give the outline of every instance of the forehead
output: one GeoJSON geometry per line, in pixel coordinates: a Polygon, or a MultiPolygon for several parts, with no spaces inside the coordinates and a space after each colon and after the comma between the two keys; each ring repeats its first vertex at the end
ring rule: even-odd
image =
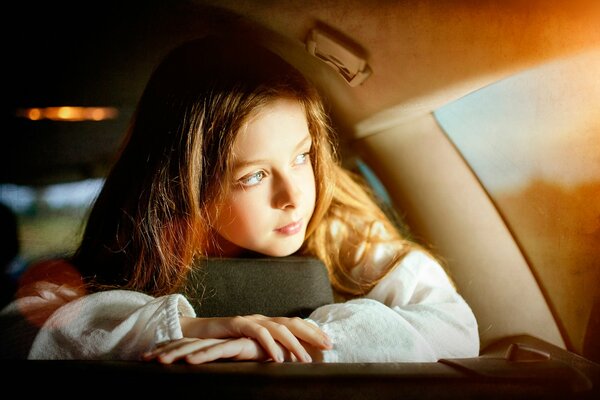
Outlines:
{"type": "Polygon", "coordinates": [[[264,107],[255,115],[248,120],[241,129],[234,142],[233,151],[234,161],[250,161],[256,159],[268,159],[286,152],[295,150],[297,145],[310,135],[304,107],[298,101],[290,99],[277,99],[264,107]]]}

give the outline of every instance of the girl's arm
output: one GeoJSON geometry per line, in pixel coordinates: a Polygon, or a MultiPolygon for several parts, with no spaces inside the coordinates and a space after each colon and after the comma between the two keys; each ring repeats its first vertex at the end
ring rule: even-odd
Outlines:
{"type": "Polygon", "coordinates": [[[479,354],[479,342],[477,324],[471,309],[456,291],[443,269],[436,261],[422,251],[413,250],[364,297],[339,304],[326,305],[316,310],[309,316],[332,340],[334,349],[312,353],[320,353],[325,362],[433,362],[443,358],[473,357],[479,354]]]}
{"type": "Polygon", "coordinates": [[[300,343],[305,341],[320,349],[328,348],[326,338],[319,328],[298,318],[272,318],[258,315],[229,318],[195,318],[194,310],[183,296],[177,294],[155,298],[138,292],[122,290],[111,290],[87,295],[69,285],[40,281],[31,285],[22,296],[3,310],[0,316],[3,344],[2,358],[61,359],[120,359],[124,360],[153,359],[168,363],[180,359],[195,363],[211,361],[222,358],[265,360],[293,360],[310,361],[310,357],[300,343]],[[18,342],[10,345],[10,340],[18,342]]]}
{"type": "Polygon", "coordinates": [[[1,358],[64,359],[135,359],[157,344],[181,338],[179,314],[194,315],[193,309],[181,295],[166,296],[158,299],[134,291],[115,290],[86,295],[85,286],[78,271],[69,263],[62,260],[51,260],[29,268],[21,279],[22,287],[17,291],[16,299],[0,312],[0,337],[2,344],[1,358]]]}
{"type": "MultiPolygon", "coordinates": [[[[50,315],[40,329],[31,347],[28,358],[33,359],[112,359],[131,360],[140,359],[141,354],[153,348],[158,344],[182,338],[182,334],[179,322],[179,314],[194,315],[194,311],[185,298],[178,294],[154,298],[139,292],[120,290],[112,290],[83,296],[60,307],[50,315]]],[[[14,303],[27,301],[27,298],[21,298],[14,303]]]]}

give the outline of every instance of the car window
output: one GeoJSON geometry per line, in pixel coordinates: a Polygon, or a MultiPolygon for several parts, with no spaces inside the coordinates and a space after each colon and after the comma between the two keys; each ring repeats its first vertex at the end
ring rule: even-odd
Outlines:
{"type": "Polygon", "coordinates": [[[585,331],[592,325],[594,302],[597,308],[600,288],[600,107],[588,107],[600,103],[600,52],[595,51],[554,62],[516,75],[466,96],[437,110],[435,117],[484,186],[518,242],[556,317],[570,348],[584,354],[585,331]]]}
{"type": "Polygon", "coordinates": [[[102,185],[104,179],[89,179],[81,181],[41,186],[30,186],[10,184],[0,184],[0,202],[9,207],[17,216],[20,245],[20,252],[19,256],[27,262],[70,254],[75,250],[83,230],[86,214],[102,185]]]}
{"type": "Polygon", "coordinates": [[[386,188],[374,171],[359,157],[351,157],[351,162],[347,163],[346,167],[356,173],[363,178],[364,182],[371,191],[374,196],[377,203],[398,231],[408,240],[419,241],[413,234],[408,224],[405,219],[405,215],[401,211],[397,210],[386,188]]]}

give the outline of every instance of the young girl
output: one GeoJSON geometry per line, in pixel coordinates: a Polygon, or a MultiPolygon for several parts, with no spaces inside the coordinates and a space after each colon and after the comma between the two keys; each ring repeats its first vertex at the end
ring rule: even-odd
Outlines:
{"type": "Polygon", "coordinates": [[[244,360],[353,362],[434,361],[443,358],[478,356],[479,344],[476,319],[435,259],[418,246],[402,238],[363,187],[338,162],[326,116],[317,92],[298,71],[264,48],[214,36],[189,42],[171,52],[154,72],[142,96],[121,152],[92,210],[80,247],[71,261],[74,270],[63,264],[58,278],[47,271],[21,290],[21,296],[2,312],[5,316],[21,312],[41,326],[28,353],[28,358],[99,359],[137,359],[202,363],[220,359],[244,360]],[[254,315],[229,318],[197,318],[186,298],[178,294],[195,259],[202,257],[243,257],[257,254],[279,257],[297,254],[319,257],[328,268],[330,280],[341,302],[317,309],[306,319],[254,315]]]}

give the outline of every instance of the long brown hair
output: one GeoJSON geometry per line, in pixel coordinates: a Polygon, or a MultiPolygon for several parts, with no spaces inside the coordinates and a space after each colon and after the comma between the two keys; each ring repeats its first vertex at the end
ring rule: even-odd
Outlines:
{"type": "MultiPolygon", "coordinates": [[[[82,241],[73,261],[93,290],[117,287],[141,291],[154,295],[168,294],[178,289],[196,257],[209,256],[206,244],[212,240],[213,231],[208,211],[225,194],[233,145],[236,135],[246,120],[278,97],[296,99],[304,107],[313,141],[311,157],[317,184],[317,204],[308,228],[304,252],[321,258],[328,266],[335,290],[351,295],[362,293],[368,283],[339,278],[350,275],[344,268],[349,259],[338,253],[340,235],[328,228],[334,220],[350,226],[358,221],[382,221],[393,232],[384,215],[348,173],[340,168],[323,104],[317,92],[301,74],[275,54],[262,47],[225,38],[209,37],[189,42],[172,51],[154,71],[143,93],[118,157],[90,214],[82,241]]],[[[393,233],[384,240],[403,240],[393,233]]]]}

